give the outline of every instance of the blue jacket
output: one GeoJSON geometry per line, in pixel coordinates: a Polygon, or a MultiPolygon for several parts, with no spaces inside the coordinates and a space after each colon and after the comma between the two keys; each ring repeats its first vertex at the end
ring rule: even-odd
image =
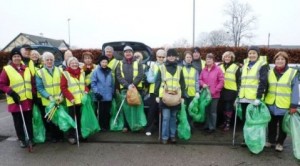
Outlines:
{"type": "Polygon", "coordinates": [[[98,65],[96,69],[94,71],[91,78],[91,87],[93,91],[93,93],[99,93],[103,96],[102,101],[111,101],[113,96],[114,91],[114,87],[112,73],[110,68],[106,68],[108,69],[105,71],[98,65]]]}

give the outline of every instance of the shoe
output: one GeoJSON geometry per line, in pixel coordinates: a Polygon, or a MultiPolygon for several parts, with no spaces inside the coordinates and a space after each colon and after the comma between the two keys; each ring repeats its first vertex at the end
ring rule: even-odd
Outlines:
{"type": "Polygon", "coordinates": [[[239,145],[242,147],[247,147],[246,143],[244,142],[246,141],[241,141],[243,142],[239,145]]]}
{"type": "Polygon", "coordinates": [[[151,136],[153,134],[150,132],[146,132],[146,134],[145,132],[146,136],[151,136]]]}
{"type": "Polygon", "coordinates": [[[230,130],[230,125],[228,124],[227,123],[223,129],[224,132],[225,130],[225,132],[230,130]]]}
{"type": "Polygon", "coordinates": [[[68,138],[68,142],[72,145],[76,144],[76,139],[74,138],[68,138]]]}
{"type": "Polygon", "coordinates": [[[275,147],[275,145],[269,142],[266,142],[265,145],[266,149],[267,148],[275,147]]]}
{"type": "Polygon", "coordinates": [[[175,137],[172,137],[170,141],[173,145],[174,144],[177,142],[175,137]]]}
{"type": "Polygon", "coordinates": [[[128,128],[123,128],[122,132],[125,133],[129,132],[128,131],[128,128]]]}
{"type": "Polygon", "coordinates": [[[24,141],[19,141],[21,149],[22,148],[26,148],[27,146],[26,142],[24,141]]]}
{"type": "Polygon", "coordinates": [[[166,140],[162,140],[161,143],[163,144],[167,144],[169,142],[166,140]]]}
{"type": "Polygon", "coordinates": [[[281,144],[277,144],[275,148],[276,151],[281,152],[283,151],[283,146],[281,144]]]}
{"type": "Polygon", "coordinates": [[[213,129],[208,129],[210,130],[205,131],[210,134],[215,132],[215,130],[213,129]]]}

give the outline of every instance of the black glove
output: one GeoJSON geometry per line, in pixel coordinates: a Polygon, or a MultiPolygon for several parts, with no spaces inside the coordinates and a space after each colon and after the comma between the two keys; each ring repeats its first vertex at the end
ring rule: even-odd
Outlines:
{"type": "Polygon", "coordinates": [[[20,104],[20,96],[14,91],[12,90],[7,93],[7,94],[12,97],[14,101],[16,104],[20,104]]]}
{"type": "Polygon", "coordinates": [[[100,93],[96,93],[95,95],[97,100],[100,101],[101,101],[103,97],[102,96],[100,93]]]}

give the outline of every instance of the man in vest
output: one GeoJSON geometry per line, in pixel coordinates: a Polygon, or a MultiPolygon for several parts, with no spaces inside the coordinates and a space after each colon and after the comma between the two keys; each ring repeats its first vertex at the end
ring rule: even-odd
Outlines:
{"type": "Polygon", "coordinates": [[[192,52],[193,52],[193,59],[192,64],[193,66],[198,72],[200,74],[202,70],[205,66],[205,61],[201,59],[200,50],[200,48],[199,47],[195,47],[192,52]]]}
{"type": "MultiPolygon", "coordinates": [[[[124,56],[123,60],[119,62],[119,64],[116,69],[116,77],[120,85],[120,90],[127,90],[131,88],[137,88],[139,91],[142,90],[142,82],[144,74],[142,73],[144,73],[142,64],[135,60],[133,56],[133,49],[129,46],[125,46],[123,50],[124,54],[124,56]]],[[[128,128],[125,124],[125,126],[122,132],[127,132],[128,128]]]]}

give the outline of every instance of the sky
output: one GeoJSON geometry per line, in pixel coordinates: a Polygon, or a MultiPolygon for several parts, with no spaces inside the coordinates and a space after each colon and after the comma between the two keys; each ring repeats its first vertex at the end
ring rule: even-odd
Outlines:
{"type": "MultiPolygon", "coordinates": [[[[193,0],[50,0],[0,0],[0,18],[1,22],[0,29],[0,48],[4,47],[20,33],[26,33],[39,36],[42,33],[44,37],[56,39],[63,39],[69,44],[68,27],[68,23],[70,23],[70,39],[71,45],[80,48],[101,48],[102,44],[106,42],[117,41],[137,41],[142,42],[152,47],[161,47],[167,45],[171,45],[176,41],[183,38],[192,44],[193,16],[193,0]]],[[[240,2],[249,4],[258,20],[253,31],[255,38],[245,43],[248,44],[267,45],[268,39],[268,33],[270,33],[270,44],[295,45],[300,45],[300,22],[298,17],[300,16],[300,0],[240,0],[240,2]]],[[[195,0],[195,36],[197,41],[200,33],[205,32],[209,32],[215,30],[224,29],[223,24],[229,18],[223,13],[229,0],[195,0]]]]}

